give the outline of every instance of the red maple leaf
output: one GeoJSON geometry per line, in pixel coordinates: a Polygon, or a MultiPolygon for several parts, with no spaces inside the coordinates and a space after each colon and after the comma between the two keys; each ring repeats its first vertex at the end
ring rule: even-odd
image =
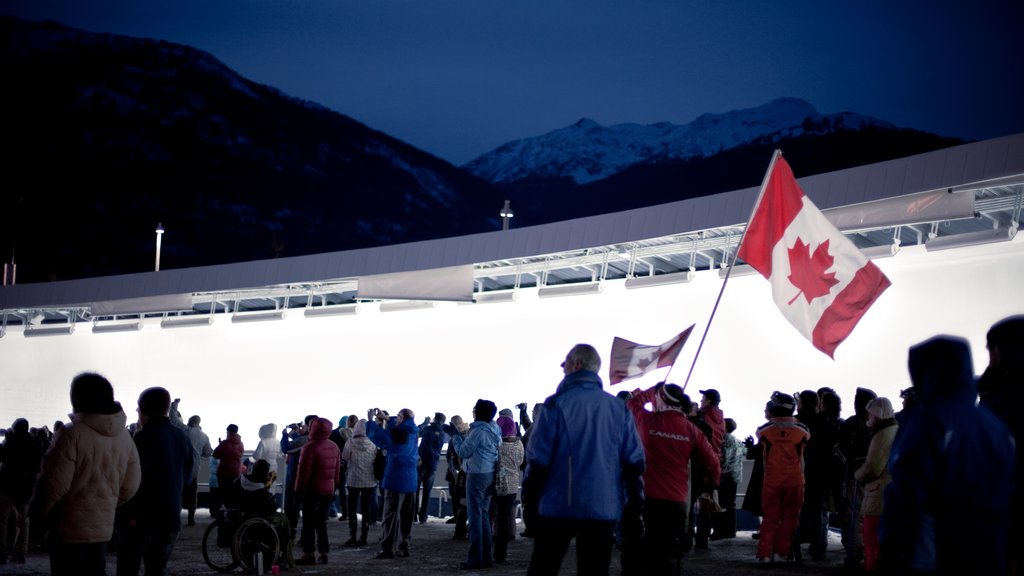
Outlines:
{"type": "Polygon", "coordinates": [[[788,250],[791,273],[788,278],[793,285],[801,290],[788,303],[792,304],[802,292],[809,303],[815,298],[828,294],[832,286],[839,282],[835,278],[835,272],[826,272],[834,263],[834,259],[828,252],[829,241],[827,240],[819,245],[812,255],[810,247],[798,238],[793,248],[788,250]]]}

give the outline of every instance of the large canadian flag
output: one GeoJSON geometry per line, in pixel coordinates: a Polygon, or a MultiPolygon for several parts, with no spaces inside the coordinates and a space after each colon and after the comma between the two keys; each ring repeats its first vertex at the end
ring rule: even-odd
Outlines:
{"type": "Polygon", "coordinates": [[[771,282],[774,300],[785,317],[817,348],[831,357],[868,309],[890,284],[888,278],[848,239],[830,223],[799,187],[787,163],[777,151],[758,204],[749,222],[738,256],[771,282]]]}
{"type": "Polygon", "coordinates": [[[609,382],[611,386],[626,380],[641,376],[657,368],[672,366],[693,329],[692,325],[681,333],[661,345],[642,345],[618,337],[614,338],[610,357],[609,370],[609,382]]]}

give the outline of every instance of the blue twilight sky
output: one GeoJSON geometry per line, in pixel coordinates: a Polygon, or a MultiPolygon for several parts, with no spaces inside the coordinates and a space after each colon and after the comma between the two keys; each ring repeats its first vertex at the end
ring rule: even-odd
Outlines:
{"type": "Polygon", "coordinates": [[[542,134],[588,117],[606,125],[621,123],[690,122],[700,115],[756,106],[785,95],[804,98],[825,114],[849,111],[874,116],[901,126],[969,139],[984,139],[1024,131],[1024,52],[1019,35],[1024,26],[1024,3],[1018,1],[905,1],[747,2],[651,0],[1,0],[0,13],[36,20],[53,20],[82,29],[169,40],[207,51],[246,77],[335,110],[459,165],[508,141],[542,134]]]}

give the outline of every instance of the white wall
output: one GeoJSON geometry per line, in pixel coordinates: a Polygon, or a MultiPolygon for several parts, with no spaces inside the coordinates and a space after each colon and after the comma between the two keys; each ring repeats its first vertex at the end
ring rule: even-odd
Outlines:
{"type": "MultiPolygon", "coordinates": [[[[215,441],[229,423],[237,423],[248,449],[255,447],[258,427],[266,422],[289,423],[313,412],[333,420],[377,406],[393,413],[404,406],[414,409],[418,421],[436,411],[468,417],[477,398],[490,398],[502,407],[539,402],[553,391],[561,377],[560,363],[573,343],[589,342],[606,358],[615,335],[643,344],[660,344],[693,323],[696,327],[668,380],[684,383],[722,283],[716,272],[702,271],[691,283],[626,291],[622,281],[608,282],[603,294],[539,300],[534,289],[523,289],[517,302],[473,305],[444,304],[433,310],[381,313],[369,304],[357,316],[306,318],[297,310],[282,321],[234,324],[222,316],[210,327],[162,329],[157,320],[132,333],[93,334],[86,324],[69,336],[23,338],[20,327],[10,327],[0,342],[0,425],[7,426],[17,417],[27,417],[33,426],[51,425],[69,413],[68,384],[76,373],[90,369],[107,375],[131,419],[138,392],[151,385],[165,386],[180,400],[183,415],[201,414],[205,429],[215,441]]],[[[1024,313],[1024,237],[1012,242],[930,253],[917,246],[906,247],[896,257],[875,261],[894,283],[831,359],[816,350],[789,325],[774,306],[767,281],[756,275],[731,278],[686,391],[696,399],[700,388],[715,387],[723,394],[722,410],[739,423],[738,437],[749,435],[763,421],[763,405],[774,389],[790,392],[827,385],[839,390],[848,415],[856,386],[870,387],[899,405],[898,390],[910,385],[906,368],[907,347],[942,332],[970,339],[978,375],[988,363],[983,338],[990,325],[1007,315],[1024,313]]],[[[665,368],[612,388],[609,392],[653,385],[667,375],[665,368]]]]}

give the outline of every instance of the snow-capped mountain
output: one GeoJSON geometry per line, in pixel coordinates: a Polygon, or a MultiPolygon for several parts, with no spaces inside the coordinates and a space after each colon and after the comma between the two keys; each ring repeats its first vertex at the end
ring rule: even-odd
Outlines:
{"type": "Polygon", "coordinates": [[[467,163],[463,168],[492,183],[508,183],[533,178],[568,178],[581,185],[604,179],[639,164],[706,157],[770,136],[782,138],[843,128],[858,129],[870,126],[891,127],[890,123],[853,113],[822,116],[810,103],[798,98],[781,98],[757,107],[718,114],[703,114],[691,123],[681,125],[664,122],[646,125],[632,123],[604,126],[585,118],[568,127],[539,136],[510,142],[467,163]]]}

